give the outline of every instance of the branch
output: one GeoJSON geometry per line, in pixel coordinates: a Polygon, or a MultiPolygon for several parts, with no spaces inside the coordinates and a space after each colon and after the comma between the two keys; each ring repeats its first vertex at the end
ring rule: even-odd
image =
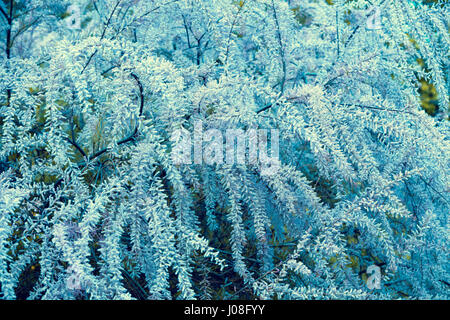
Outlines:
{"type": "MultiPolygon", "coordinates": [[[[420,179],[436,193],[448,204],[449,204],[449,202],[443,194],[437,190],[428,182],[421,176],[419,176],[420,179]]],[[[447,192],[449,191],[444,191],[447,192]]]]}
{"type": "Polygon", "coordinates": [[[337,53],[337,57],[339,60],[340,54],[340,37],[339,20],[339,7],[338,9],[339,4],[336,4],[336,12],[335,16],[336,24],[336,35],[337,53]]]}
{"type": "MultiPolygon", "coordinates": [[[[5,52],[7,60],[9,60],[11,55],[11,36],[13,16],[13,0],[10,0],[9,16],[6,16],[6,12],[2,9],[2,11],[5,15],[7,19],[8,25],[6,33],[6,45],[5,52]]],[[[12,92],[10,88],[6,90],[7,95],[6,102],[7,106],[10,107],[11,96],[12,92]]]]}
{"type": "Polygon", "coordinates": [[[274,105],[272,104],[270,104],[262,108],[255,112],[258,114],[269,109],[274,105]]]}
{"type": "Polygon", "coordinates": [[[69,138],[65,138],[66,142],[67,141],[79,151],[83,156],[84,157],[86,158],[87,156],[83,149],[79,146],[76,142],[69,138]]]}
{"type": "Polygon", "coordinates": [[[114,37],[124,30],[129,26],[130,26],[137,21],[138,21],[151,13],[159,9],[164,6],[166,6],[179,1],[180,0],[173,0],[157,6],[146,12],[140,16],[138,17],[133,18],[129,23],[125,23],[122,28],[119,28],[119,29],[114,37]]]}
{"type": "Polygon", "coordinates": [[[168,5],[179,1],[180,0],[175,0],[168,2],[160,5],[154,8],[153,8],[137,18],[132,21],[133,23],[136,20],[142,19],[142,18],[159,9],[160,7],[168,5]]]}
{"type": "Polygon", "coordinates": [[[84,158],[87,158],[87,156],[83,149],[76,143],[75,139],[74,126],[74,121],[73,108],[72,106],[71,113],[71,119],[70,123],[71,129],[71,138],[66,138],[67,141],[71,144],[82,154],[84,158]]]}
{"type": "MultiPolygon", "coordinates": [[[[354,72],[358,72],[360,70],[355,68],[354,69],[346,70],[341,70],[337,72],[334,76],[326,81],[323,85],[324,88],[327,89],[329,88],[333,81],[345,75],[347,75],[347,76],[354,72]]],[[[364,59],[360,60],[357,64],[359,66],[363,63],[367,62],[376,57],[380,54],[378,53],[374,53],[376,54],[371,55],[364,59]]]]}
{"type": "MultiPolygon", "coordinates": [[[[139,112],[139,117],[141,117],[143,112],[144,104],[144,100],[143,87],[141,82],[137,75],[131,72],[131,76],[136,80],[139,90],[140,103],[139,112]]],[[[131,134],[117,142],[117,145],[121,145],[134,140],[136,138],[138,131],[138,124],[136,124],[135,128],[131,134]]],[[[107,148],[102,149],[92,155],[88,157],[88,161],[91,161],[110,150],[111,149],[107,147],[107,148]]]]}
{"type": "Polygon", "coordinates": [[[101,21],[102,21],[103,24],[107,24],[104,22],[103,23],[103,18],[101,14],[100,13],[95,0],[91,1],[93,2],[93,5],[95,10],[99,16],[101,21]]]}
{"type": "MultiPolygon", "coordinates": [[[[74,141],[68,138],[65,139],[70,143],[85,157],[87,161],[82,161],[77,164],[79,167],[95,159],[110,150],[110,148],[105,148],[97,152],[90,156],[87,156],[80,146],[74,141]]],[[[143,112],[144,102],[143,86],[140,80],[136,74],[131,73],[131,75],[136,81],[138,85],[139,91],[140,102],[139,111],[139,117],[141,117],[143,112]]],[[[137,135],[138,131],[138,125],[136,125],[132,133],[118,142],[117,145],[121,145],[134,140],[137,135]]],[[[64,179],[60,177],[55,183],[55,189],[61,184],[64,179]]]]}
{"type": "Polygon", "coordinates": [[[186,33],[188,48],[191,48],[190,37],[189,38],[189,33],[186,20],[184,15],[182,15],[184,27],[186,33]]]}
{"type": "Polygon", "coordinates": [[[0,14],[1,12],[8,21],[8,15],[7,14],[1,6],[0,7],[0,14]]]}
{"type": "MultiPolygon", "coordinates": [[[[256,113],[258,114],[269,109],[273,107],[273,106],[278,104],[278,102],[274,102],[276,103],[273,103],[261,108],[262,109],[257,110],[256,113]]],[[[290,97],[286,98],[287,101],[291,101],[296,99],[299,97],[290,97]]]]}
{"type": "MultiPolygon", "coordinates": [[[[104,37],[107,29],[118,6],[122,0],[118,0],[111,13],[106,23],[100,38],[100,42],[104,37]]],[[[81,74],[83,74],[85,70],[90,63],[92,59],[98,51],[97,48],[91,55],[88,60],[81,72],[81,74]]]]}
{"type": "MultiPolygon", "coordinates": [[[[344,48],[346,48],[352,39],[355,35],[357,31],[361,28],[362,24],[366,22],[369,17],[373,14],[373,10],[366,14],[364,22],[359,23],[355,28],[347,39],[345,43],[344,44],[344,48]]],[[[385,2],[385,0],[384,0],[377,6],[379,7],[383,6],[383,5],[385,2]]]]}
{"type": "Polygon", "coordinates": [[[445,284],[450,287],[450,284],[447,282],[443,280],[438,280],[441,282],[445,284]]]}
{"type": "Polygon", "coordinates": [[[383,111],[393,112],[402,113],[410,114],[416,116],[418,115],[414,113],[406,110],[392,109],[381,108],[379,107],[369,106],[354,104],[354,106],[361,108],[376,110],[383,111]]]}
{"type": "Polygon", "coordinates": [[[13,4],[14,6],[13,0],[10,0],[10,4],[9,13],[8,21],[10,25],[12,24],[13,12],[13,4]]]}
{"type": "Polygon", "coordinates": [[[39,17],[34,20],[34,21],[27,25],[22,26],[16,33],[12,38],[10,41],[10,47],[12,47],[17,37],[21,35],[21,34],[25,32],[34,25],[39,22],[40,18],[41,17],[39,17]]]}
{"type": "Polygon", "coordinates": [[[122,0],[118,0],[111,13],[106,23],[101,36],[101,40],[103,39],[106,33],[106,31],[109,25],[116,10],[121,1],[122,0]]]}

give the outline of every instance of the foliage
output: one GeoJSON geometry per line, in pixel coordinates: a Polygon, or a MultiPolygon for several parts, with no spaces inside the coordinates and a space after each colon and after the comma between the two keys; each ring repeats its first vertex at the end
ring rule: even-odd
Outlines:
{"type": "Polygon", "coordinates": [[[237,298],[286,299],[447,299],[450,285],[448,261],[449,154],[449,6],[442,1],[427,5],[415,0],[336,1],[228,0],[52,0],[3,0],[0,4],[1,43],[0,74],[0,294],[3,299],[233,299],[237,298]],[[193,133],[194,122],[201,120],[205,128],[275,128],[280,130],[281,167],[274,175],[261,174],[261,168],[238,165],[176,165],[171,162],[172,132],[183,127],[193,133]],[[430,117],[421,107],[419,80],[435,88],[436,106],[430,117]],[[368,266],[377,265],[382,269],[381,289],[371,290],[366,284],[368,266]],[[372,15],[371,3],[381,9],[382,28],[374,30],[366,27],[366,20],[372,15]],[[79,29],[67,22],[73,17],[67,10],[75,3],[81,10],[79,29]]]}

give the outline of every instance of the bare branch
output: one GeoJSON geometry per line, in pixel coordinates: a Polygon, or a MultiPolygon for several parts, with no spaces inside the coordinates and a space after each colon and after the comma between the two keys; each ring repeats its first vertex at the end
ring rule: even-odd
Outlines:
{"type": "Polygon", "coordinates": [[[225,61],[224,65],[227,62],[229,53],[231,36],[232,33],[238,17],[241,11],[245,5],[246,1],[247,0],[244,0],[242,4],[239,8],[234,18],[228,35],[227,46],[225,57],[225,61]]]}

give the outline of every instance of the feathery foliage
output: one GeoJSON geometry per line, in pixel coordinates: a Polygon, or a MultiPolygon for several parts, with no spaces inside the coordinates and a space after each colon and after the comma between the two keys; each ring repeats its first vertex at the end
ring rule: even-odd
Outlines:
{"type": "Polygon", "coordinates": [[[291,1],[275,0],[143,0],[1,0],[0,9],[0,297],[6,299],[365,299],[449,299],[449,211],[450,129],[448,120],[450,50],[448,1],[424,2],[416,0],[291,1]],[[279,129],[280,168],[272,174],[265,174],[260,167],[225,164],[176,165],[170,158],[175,143],[171,134],[180,128],[196,135],[195,123],[201,121],[203,129],[279,129]],[[431,117],[421,107],[423,85],[432,86],[436,97],[431,117]],[[368,266],[381,267],[380,289],[370,289],[368,266]],[[380,27],[369,28],[377,7],[380,13],[380,27]]]}

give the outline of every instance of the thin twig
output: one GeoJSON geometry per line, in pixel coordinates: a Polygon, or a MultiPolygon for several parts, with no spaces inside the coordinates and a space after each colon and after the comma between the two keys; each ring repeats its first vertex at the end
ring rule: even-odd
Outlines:
{"type": "MultiPolygon", "coordinates": [[[[449,201],[444,197],[442,193],[437,190],[428,182],[421,176],[419,176],[420,179],[435,192],[448,204],[449,204],[449,201]]],[[[448,192],[447,190],[446,192],[448,192]]]]}
{"type": "MultiPolygon", "coordinates": [[[[86,161],[82,161],[76,164],[80,167],[93,160],[110,150],[110,148],[105,148],[97,152],[90,156],[87,156],[80,146],[76,142],[72,140],[67,138],[66,140],[74,146],[86,159],[86,161]]],[[[139,111],[139,117],[141,117],[143,112],[144,102],[144,98],[143,87],[141,82],[137,75],[131,72],[131,75],[136,81],[138,85],[139,91],[140,102],[139,111]]],[[[137,135],[138,131],[138,124],[136,124],[135,128],[131,134],[118,142],[117,145],[121,145],[134,140],[137,135]]],[[[59,186],[62,182],[64,178],[61,178],[55,182],[55,187],[59,186]]]]}
{"type": "MultiPolygon", "coordinates": [[[[374,10],[372,10],[367,14],[366,15],[364,21],[357,25],[350,35],[347,39],[345,43],[344,44],[344,48],[346,48],[355,35],[357,31],[361,28],[362,24],[366,22],[369,17],[373,14],[374,10]]],[[[383,0],[379,5],[379,7],[383,5],[385,1],[386,0],[383,0]]]]}
{"type": "Polygon", "coordinates": [[[12,47],[16,38],[20,35],[26,31],[31,27],[40,21],[40,17],[37,17],[34,21],[27,25],[25,25],[18,30],[15,34],[10,41],[10,47],[12,47]]]}
{"type": "Polygon", "coordinates": [[[336,35],[337,53],[337,59],[339,59],[340,55],[340,38],[339,21],[339,12],[338,3],[336,6],[336,12],[335,16],[336,24],[336,35]]]}
{"type": "Polygon", "coordinates": [[[175,0],[168,2],[158,6],[152,9],[140,16],[136,19],[133,20],[134,23],[134,20],[138,20],[141,19],[151,13],[157,10],[163,6],[164,6],[180,1],[178,0],[175,0]]]}
{"type": "MultiPolygon", "coordinates": [[[[100,38],[100,42],[104,37],[106,33],[107,28],[108,28],[114,14],[117,8],[122,0],[118,0],[111,13],[106,23],[100,38]]],[[[88,59],[87,63],[86,63],[81,72],[81,74],[83,74],[85,70],[90,63],[93,58],[98,51],[98,49],[96,49],[91,55],[88,59]]]]}
{"type": "MultiPolygon", "coordinates": [[[[144,100],[143,87],[137,75],[133,73],[131,73],[131,75],[136,81],[138,85],[139,90],[140,102],[139,113],[139,117],[141,117],[143,112],[144,104],[144,100]]],[[[136,124],[135,128],[132,133],[128,136],[117,142],[117,145],[121,145],[134,140],[137,135],[138,131],[138,124],[136,124]]],[[[91,161],[110,150],[111,149],[107,147],[99,151],[88,157],[88,161],[91,161]]]]}
{"type": "Polygon", "coordinates": [[[246,2],[246,0],[244,0],[242,4],[239,8],[238,11],[235,16],[231,26],[230,29],[228,36],[226,53],[225,56],[225,60],[224,64],[226,65],[228,58],[230,45],[231,35],[232,33],[238,17],[246,2]]]}
{"type": "MultiPolygon", "coordinates": [[[[13,17],[13,0],[10,0],[9,16],[5,17],[7,18],[8,25],[6,33],[6,47],[5,51],[7,60],[9,60],[11,56],[11,36],[13,17]]],[[[11,97],[12,93],[11,89],[7,88],[7,101],[6,101],[8,108],[10,105],[11,97]]]]}
{"type": "Polygon", "coordinates": [[[416,116],[418,116],[414,113],[406,110],[392,109],[381,108],[379,107],[369,106],[354,104],[354,106],[361,108],[376,110],[382,111],[395,112],[400,113],[404,113],[416,116]]]}
{"type": "Polygon", "coordinates": [[[191,48],[191,46],[189,34],[188,28],[185,16],[183,15],[182,15],[184,27],[185,29],[187,39],[188,47],[191,48]]]}
{"type": "Polygon", "coordinates": [[[83,149],[78,144],[75,140],[74,123],[74,119],[73,108],[71,108],[71,119],[70,123],[71,129],[71,138],[66,138],[67,141],[71,144],[81,153],[84,158],[88,157],[87,156],[83,149]]]}
{"type": "Polygon", "coordinates": [[[273,16],[275,21],[276,27],[276,31],[277,39],[279,43],[279,49],[282,66],[283,76],[281,82],[281,89],[280,87],[281,95],[282,93],[283,95],[286,78],[286,65],[284,51],[281,35],[280,27],[279,24],[275,7],[274,1],[272,0],[272,2],[273,16]]]}
{"type": "Polygon", "coordinates": [[[103,18],[101,14],[100,13],[95,0],[93,2],[93,4],[94,8],[98,15],[99,15],[100,19],[104,25],[105,24],[107,23],[103,22],[103,18]]]}
{"type": "Polygon", "coordinates": [[[84,157],[86,158],[87,156],[83,149],[79,146],[76,142],[69,138],[66,138],[66,142],[67,141],[79,151],[83,156],[84,157]]]}

